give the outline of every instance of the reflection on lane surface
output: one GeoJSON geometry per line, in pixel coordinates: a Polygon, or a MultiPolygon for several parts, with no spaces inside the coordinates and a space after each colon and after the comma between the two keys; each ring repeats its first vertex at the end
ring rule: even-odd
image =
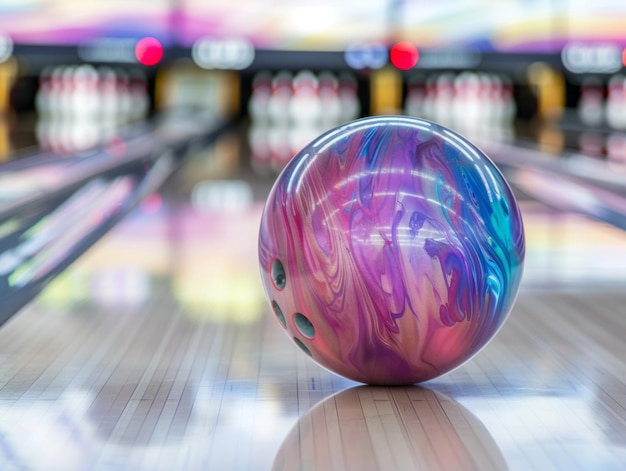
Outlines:
{"type": "Polygon", "coordinates": [[[300,469],[321,470],[364,470],[385,469],[498,470],[507,469],[507,464],[496,442],[482,423],[466,409],[449,397],[434,390],[416,386],[410,387],[381,387],[362,386],[344,390],[320,402],[300,418],[284,440],[271,468],[275,471],[300,469]]]}

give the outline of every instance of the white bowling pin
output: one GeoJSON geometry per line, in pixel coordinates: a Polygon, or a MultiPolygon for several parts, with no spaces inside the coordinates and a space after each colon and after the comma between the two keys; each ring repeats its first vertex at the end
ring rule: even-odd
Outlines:
{"type": "Polygon", "coordinates": [[[609,80],[605,113],[607,123],[614,129],[622,130],[626,128],[626,96],[624,86],[624,76],[620,74],[615,75],[609,80]]]}
{"type": "Polygon", "coordinates": [[[604,102],[603,87],[599,80],[591,78],[587,78],[582,82],[580,90],[580,97],[577,109],[578,116],[582,124],[586,126],[598,126],[603,122],[604,114],[604,102]]]}
{"type": "Polygon", "coordinates": [[[265,71],[257,73],[253,79],[251,95],[248,104],[248,110],[250,121],[254,123],[266,123],[270,120],[269,111],[269,104],[272,93],[272,78],[269,72],[265,71]]]}
{"type": "Polygon", "coordinates": [[[289,104],[292,94],[292,74],[287,71],[281,71],[272,79],[272,94],[268,106],[269,117],[271,122],[278,125],[286,125],[289,120],[289,104]]]}
{"type": "Polygon", "coordinates": [[[421,117],[425,117],[425,111],[424,107],[426,95],[426,91],[425,78],[420,75],[414,75],[409,81],[407,88],[407,94],[404,107],[404,111],[407,115],[421,117]]]}
{"type": "Polygon", "coordinates": [[[293,81],[293,90],[289,101],[288,110],[290,122],[295,125],[302,125],[306,126],[319,124],[322,110],[319,94],[319,83],[317,78],[311,71],[303,70],[296,74],[293,81]]]}

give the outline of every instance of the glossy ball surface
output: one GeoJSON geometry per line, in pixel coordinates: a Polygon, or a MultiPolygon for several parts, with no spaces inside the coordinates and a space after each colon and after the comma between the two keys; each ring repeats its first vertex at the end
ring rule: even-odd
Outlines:
{"type": "Polygon", "coordinates": [[[388,116],[359,119],[325,133],[297,154],[278,177],[270,193],[262,216],[259,239],[259,260],[264,288],[278,322],[294,343],[320,365],[351,380],[372,384],[410,384],[435,378],[464,363],[489,342],[503,324],[515,301],[522,273],[525,248],[523,227],[518,205],[506,181],[491,160],[462,136],[441,126],[416,118],[388,116]]]}

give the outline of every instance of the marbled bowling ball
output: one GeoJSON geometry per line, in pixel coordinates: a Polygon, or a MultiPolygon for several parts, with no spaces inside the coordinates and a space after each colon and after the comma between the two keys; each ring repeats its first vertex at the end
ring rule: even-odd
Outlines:
{"type": "Polygon", "coordinates": [[[280,174],[269,195],[260,223],[259,256],[263,285],[280,326],[300,349],[328,370],[358,382],[389,385],[421,382],[443,375],[471,358],[493,338],[507,317],[515,300],[522,273],[525,248],[523,227],[518,205],[502,174],[481,151],[457,133],[428,121],[407,117],[392,116],[360,119],[326,132],[298,153],[280,174]]]}

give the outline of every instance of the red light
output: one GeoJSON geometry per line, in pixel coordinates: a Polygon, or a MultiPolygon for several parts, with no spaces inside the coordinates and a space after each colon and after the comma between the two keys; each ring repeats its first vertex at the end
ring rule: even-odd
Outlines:
{"type": "Polygon", "coordinates": [[[417,47],[413,44],[407,41],[402,41],[393,45],[390,52],[390,61],[395,67],[401,70],[408,70],[414,67],[418,63],[419,57],[419,53],[417,47]]]}
{"type": "Polygon", "coordinates": [[[157,39],[151,37],[147,37],[138,41],[135,47],[135,55],[137,59],[142,65],[151,66],[157,64],[161,59],[163,55],[163,47],[157,39]]]}
{"type": "Polygon", "coordinates": [[[625,68],[626,66],[626,49],[624,49],[622,53],[622,62],[625,68]]]}

